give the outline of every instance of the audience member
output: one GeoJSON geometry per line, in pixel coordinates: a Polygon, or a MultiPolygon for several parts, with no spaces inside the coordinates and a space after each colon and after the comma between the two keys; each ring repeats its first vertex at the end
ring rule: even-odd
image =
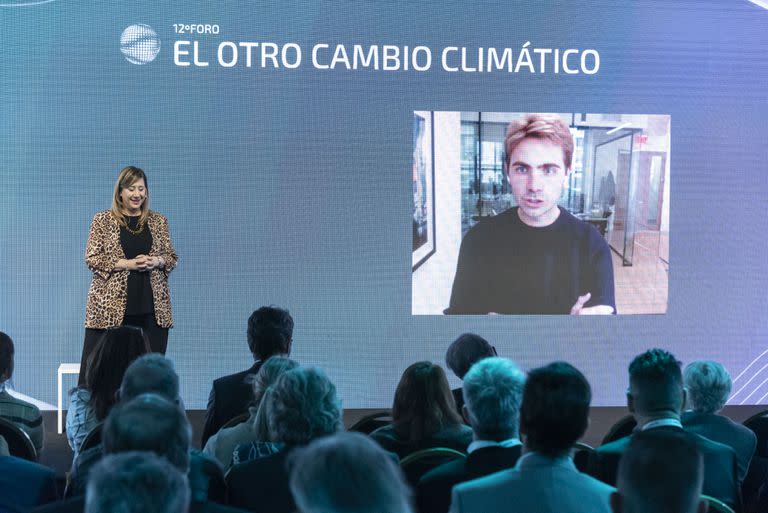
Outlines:
{"type": "MultiPolygon", "coordinates": [[[[170,360],[158,353],[151,353],[143,356],[134,361],[126,371],[119,391],[120,405],[129,403],[134,399],[148,394],[157,395],[174,404],[178,411],[184,414],[179,395],[179,379],[170,360]]],[[[195,504],[208,500],[221,501],[225,500],[225,490],[223,472],[217,462],[197,450],[189,448],[187,443],[190,463],[188,474],[195,504]]],[[[73,463],[68,490],[68,496],[82,495],[85,491],[85,486],[93,466],[104,456],[103,443],[80,453],[73,463]]],[[[148,430],[143,436],[151,438],[157,435],[148,430]]],[[[146,445],[140,445],[134,450],[147,450],[146,445]]],[[[149,427],[138,427],[146,431],[149,427]]]]}
{"type": "Polygon", "coordinates": [[[520,433],[524,443],[524,452],[514,468],[456,485],[453,489],[451,511],[457,513],[520,512],[555,513],[610,512],[609,500],[613,488],[577,470],[570,456],[572,446],[584,433],[588,424],[588,417],[591,394],[589,383],[579,371],[567,363],[556,362],[530,372],[524,387],[520,416],[520,433]]]}
{"type": "Polygon", "coordinates": [[[80,446],[88,433],[106,418],[117,399],[117,392],[121,384],[125,370],[136,358],[150,351],[148,339],[140,328],[129,325],[106,329],[89,357],[85,379],[85,385],[74,389],[70,393],[66,422],[67,438],[75,458],[80,450],[80,446]]]}
{"type": "MultiPolygon", "coordinates": [[[[157,394],[143,394],[129,400],[124,400],[113,408],[104,424],[101,447],[104,455],[123,453],[135,451],[148,451],[164,458],[187,476],[191,493],[192,511],[209,513],[218,512],[231,512],[235,510],[211,502],[206,499],[217,480],[223,479],[220,468],[214,461],[210,461],[201,454],[190,451],[191,429],[189,422],[177,402],[171,401],[157,394]],[[205,466],[205,462],[212,465],[215,473],[205,466]]],[[[80,496],[36,510],[37,513],[71,513],[83,511],[84,497],[80,496]]],[[[93,462],[89,472],[79,478],[88,483],[96,476],[97,462],[93,462]]]]}
{"type": "Polygon", "coordinates": [[[247,335],[248,346],[253,356],[255,363],[247,370],[219,378],[214,381],[209,396],[201,446],[204,447],[211,436],[219,431],[224,424],[234,417],[247,413],[253,399],[253,391],[246,378],[257,373],[263,362],[275,355],[290,355],[294,323],[290,313],[286,310],[272,306],[264,306],[253,312],[248,320],[247,335]]]}
{"type": "Polygon", "coordinates": [[[335,387],[322,370],[312,367],[298,367],[282,374],[273,386],[273,393],[266,404],[271,439],[284,444],[285,448],[278,452],[249,462],[233,466],[227,474],[230,504],[259,513],[289,513],[296,509],[289,487],[289,478],[285,464],[293,451],[317,438],[335,433],[342,428],[341,417],[342,413],[335,387]]]}
{"type": "Polygon", "coordinates": [[[295,451],[290,460],[290,489],[300,513],[411,513],[410,491],[395,460],[368,437],[358,433],[344,432],[317,440],[295,451]]]}
{"type": "Polygon", "coordinates": [[[683,426],[687,431],[701,435],[711,440],[731,447],[735,452],[738,459],[738,482],[743,482],[755,451],[757,441],[754,431],[719,414],[729,397],[732,385],[731,378],[726,369],[719,363],[712,361],[696,361],[686,366],[684,373],[684,382],[688,392],[688,403],[692,410],[683,413],[681,420],[683,426]]]}
{"type": "MultiPolygon", "coordinates": [[[[125,403],[138,396],[147,393],[157,394],[174,403],[180,403],[179,392],[179,380],[171,361],[158,353],[149,353],[138,358],[127,367],[117,395],[120,401],[125,403]]],[[[87,477],[91,469],[103,456],[103,449],[100,443],[99,445],[80,451],[73,460],[69,481],[68,496],[80,495],[85,493],[85,486],[87,477]]]]}
{"type": "Polygon", "coordinates": [[[27,511],[32,508],[58,500],[55,472],[45,466],[16,457],[4,455],[0,457],[0,512],[14,512],[27,511]]]}
{"type": "Polygon", "coordinates": [[[476,363],[463,378],[464,416],[472,426],[474,440],[467,449],[468,455],[466,459],[460,459],[439,466],[422,477],[417,486],[417,506],[420,513],[445,513],[449,510],[453,485],[471,480],[514,466],[521,454],[521,444],[518,431],[525,374],[511,360],[491,356],[476,363]]]}
{"type": "MultiPolygon", "coordinates": [[[[737,476],[737,462],[736,455],[730,447],[712,441],[699,435],[683,430],[680,420],[681,410],[685,402],[686,394],[683,384],[681,365],[669,352],[659,349],[651,349],[636,357],[629,365],[629,388],[627,392],[628,409],[635,417],[639,431],[658,430],[682,433],[696,444],[703,457],[704,463],[703,492],[724,502],[736,510],[740,510],[740,494],[737,476]]],[[[631,435],[599,447],[596,452],[591,473],[601,480],[612,485],[616,483],[619,460],[629,444],[631,435]]]]}
{"type": "MultiPolygon", "coordinates": [[[[445,361],[448,368],[462,381],[473,364],[484,358],[492,357],[497,355],[496,349],[486,340],[481,336],[471,333],[464,333],[451,343],[446,352],[445,361]]],[[[451,390],[457,406],[457,411],[461,414],[464,401],[461,387],[451,390]]]]}
{"type": "Polygon", "coordinates": [[[252,381],[254,406],[249,407],[250,418],[246,421],[230,428],[224,428],[209,438],[203,450],[205,454],[217,459],[225,468],[231,465],[235,448],[241,444],[247,444],[248,448],[259,442],[270,442],[265,413],[259,416],[258,412],[261,408],[262,400],[267,390],[277,379],[282,373],[297,367],[299,363],[284,357],[274,356],[265,361],[252,381]]]}
{"type": "Polygon", "coordinates": [[[139,357],[129,365],[124,374],[118,393],[118,398],[122,403],[144,394],[157,394],[177,404],[184,410],[179,393],[180,388],[179,379],[172,361],[159,353],[151,353],[139,357]]]}
{"type": "Polygon", "coordinates": [[[274,387],[268,387],[263,396],[254,420],[254,429],[256,441],[249,442],[237,445],[234,450],[232,456],[232,465],[244,463],[272,454],[276,453],[284,447],[283,443],[272,441],[272,436],[269,430],[268,415],[267,416],[268,406],[274,392],[274,387]]]}
{"type": "Polygon", "coordinates": [[[427,361],[412,364],[404,371],[395,393],[392,411],[393,422],[374,431],[370,436],[387,450],[395,453],[402,458],[415,451],[435,447],[446,447],[465,452],[472,439],[472,429],[462,423],[462,419],[458,413],[443,369],[439,366],[427,361]]]}
{"type": "Polygon", "coordinates": [[[635,434],[631,439],[619,465],[617,484],[618,490],[611,495],[611,505],[614,513],[706,513],[707,503],[701,497],[704,468],[702,457],[695,442],[682,431],[648,430],[635,434]]]}
{"type": "Polygon", "coordinates": [[[150,452],[126,452],[105,457],[94,469],[94,475],[88,485],[85,504],[85,513],[187,513],[190,502],[190,491],[185,475],[167,460],[150,452]]]}
{"type": "Polygon", "coordinates": [[[6,334],[0,331],[0,416],[12,422],[30,436],[32,442],[38,452],[42,450],[44,439],[44,432],[41,413],[37,406],[12,396],[8,391],[14,368],[14,345],[12,339],[6,334]]]}

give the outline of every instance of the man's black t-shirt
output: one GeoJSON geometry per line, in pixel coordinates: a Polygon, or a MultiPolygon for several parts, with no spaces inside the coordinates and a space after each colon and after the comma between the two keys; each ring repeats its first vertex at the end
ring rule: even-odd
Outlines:
{"type": "Polygon", "coordinates": [[[450,302],[446,314],[568,314],[579,297],[589,292],[592,297],[584,306],[607,305],[615,308],[615,298],[613,272],[610,250],[606,242],[593,226],[579,220],[562,208],[556,221],[547,227],[530,227],[521,221],[516,208],[512,208],[494,217],[485,219],[472,228],[462,241],[450,302]]]}

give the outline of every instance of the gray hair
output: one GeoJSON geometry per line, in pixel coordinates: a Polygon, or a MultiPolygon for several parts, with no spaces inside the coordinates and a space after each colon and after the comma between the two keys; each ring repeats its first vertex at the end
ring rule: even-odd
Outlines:
{"type": "Polygon", "coordinates": [[[474,363],[484,358],[496,356],[495,348],[486,340],[482,337],[476,334],[470,333],[464,333],[451,343],[446,352],[445,360],[446,364],[459,379],[464,379],[465,374],[467,373],[474,363]]]}
{"type": "Polygon", "coordinates": [[[508,359],[497,357],[490,357],[482,360],[473,365],[463,380],[463,394],[472,427],[478,439],[499,441],[518,436],[520,411],[526,376],[515,363],[508,359]]]}
{"type": "Polygon", "coordinates": [[[165,458],[184,473],[188,471],[190,460],[189,451],[191,440],[191,428],[185,414],[178,405],[156,394],[143,394],[126,403],[118,405],[110,413],[105,422],[102,437],[103,451],[108,454],[132,451],[150,451],[165,458]]]}
{"type": "Polygon", "coordinates": [[[721,410],[727,401],[731,391],[732,383],[731,378],[724,366],[714,361],[700,360],[691,363],[684,369],[684,382],[688,390],[688,396],[694,411],[702,413],[715,413],[721,410]]]}
{"type": "Polygon", "coordinates": [[[259,406],[267,389],[285,372],[300,366],[295,361],[283,356],[273,356],[266,360],[261,366],[258,372],[254,375],[249,376],[248,380],[252,387],[254,399],[253,404],[257,407],[259,406]]]}
{"type": "Polygon", "coordinates": [[[186,513],[190,503],[190,491],[186,476],[162,457],[146,452],[128,452],[120,454],[106,456],[96,464],[91,472],[87,487],[85,503],[85,513],[186,513]]]}
{"type": "Polygon", "coordinates": [[[272,440],[290,445],[304,444],[317,437],[334,433],[342,429],[341,416],[341,405],[336,394],[336,388],[321,369],[314,367],[298,367],[282,374],[273,386],[273,393],[266,405],[270,433],[272,440]]]}
{"type": "Polygon", "coordinates": [[[290,488],[299,511],[304,513],[408,513],[412,511],[410,500],[410,490],[395,459],[371,439],[359,433],[344,432],[322,438],[294,452],[290,459],[290,488]]]}
{"type": "Polygon", "coordinates": [[[172,401],[177,401],[179,394],[179,378],[174,368],[173,362],[159,353],[150,353],[137,358],[126,370],[120,388],[120,400],[125,401],[130,400],[142,394],[153,393],[160,395],[172,401]]]}
{"type": "Polygon", "coordinates": [[[272,396],[274,392],[274,388],[270,386],[265,390],[260,403],[253,418],[252,423],[254,434],[254,438],[259,441],[272,441],[272,436],[269,429],[268,414],[268,408],[267,404],[271,401],[272,396]]]}

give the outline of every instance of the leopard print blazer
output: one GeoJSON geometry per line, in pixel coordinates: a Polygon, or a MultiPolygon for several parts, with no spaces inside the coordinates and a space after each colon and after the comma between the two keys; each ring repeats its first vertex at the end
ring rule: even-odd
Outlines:
{"type": "MultiPolygon", "coordinates": [[[[94,275],[87,296],[85,327],[103,329],[121,325],[124,317],[127,297],[127,285],[129,270],[114,270],[115,263],[120,259],[126,259],[120,240],[120,226],[110,210],[96,213],[92,222],[86,247],[85,262],[94,275]]],[[[167,218],[150,210],[147,224],[152,235],[152,243],[149,256],[161,256],[165,261],[165,269],[151,269],[150,281],[153,293],[156,323],[161,327],[170,328],[173,324],[167,274],[177,265],[177,256],[171,242],[167,218]]]]}

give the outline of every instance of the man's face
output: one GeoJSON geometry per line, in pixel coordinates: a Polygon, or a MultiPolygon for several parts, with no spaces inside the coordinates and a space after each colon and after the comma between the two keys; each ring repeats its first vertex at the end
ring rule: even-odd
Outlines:
{"type": "Polygon", "coordinates": [[[513,194],[519,206],[518,214],[521,220],[529,226],[538,227],[547,226],[555,221],[559,215],[557,204],[562,192],[569,169],[565,167],[563,151],[559,145],[543,139],[525,138],[517,145],[510,156],[508,175],[513,194]]]}

